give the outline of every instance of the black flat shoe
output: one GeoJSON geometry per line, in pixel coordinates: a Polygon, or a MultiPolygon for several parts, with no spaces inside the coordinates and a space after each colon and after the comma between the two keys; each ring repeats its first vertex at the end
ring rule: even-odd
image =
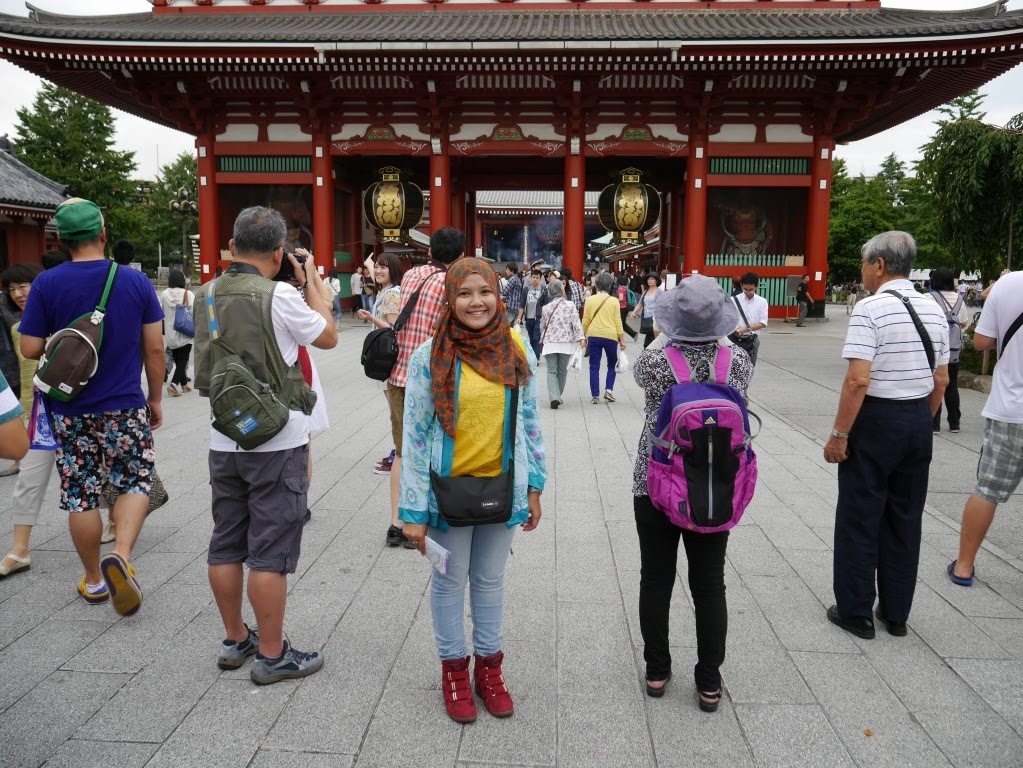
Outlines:
{"type": "Polygon", "coordinates": [[[720,687],[716,692],[710,692],[698,691],[698,700],[699,708],[704,712],[712,713],[717,711],[719,705],[721,693],[720,687]]]}
{"type": "Polygon", "coordinates": [[[906,636],[908,632],[906,622],[902,621],[890,621],[883,616],[878,608],[875,612],[876,617],[885,627],[890,635],[898,637],[906,636]]]}
{"type": "Polygon", "coordinates": [[[387,531],[386,541],[387,546],[396,547],[403,544],[406,540],[400,527],[390,525],[387,531]]]}
{"type": "Polygon", "coordinates": [[[646,692],[648,696],[655,698],[663,697],[669,681],[671,680],[672,675],[670,671],[667,676],[663,681],[659,680],[655,681],[646,680],[646,692]],[[663,682],[663,685],[656,687],[650,685],[651,682],[663,682]]]}
{"type": "Polygon", "coordinates": [[[874,639],[875,635],[875,630],[872,620],[860,617],[843,618],[838,614],[837,606],[833,605],[827,609],[827,617],[830,622],[850,633],[863,639],[874,639]]]}

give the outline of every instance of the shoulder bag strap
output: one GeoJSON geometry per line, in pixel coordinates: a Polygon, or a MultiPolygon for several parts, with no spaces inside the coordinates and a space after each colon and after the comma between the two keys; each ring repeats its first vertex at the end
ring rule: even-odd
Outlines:
{"type": "Polygon", "coordinates": [[[553,319],[554,315],[566,301],[563,296],[561,300],[557,305],[549,305],[553,308],[549,311],[549,316],[546,323],[544,325],[541,336],[541,344],[544,341],[547,330],[553,319]]]}
{"type": "Polygon", "coordinates": [[[900,300],[909,312],[923,344],[929,367],[932,372],[935,370],[935,355],[932,343],[924,325],[911,303],[909,297],[901,294],[894,290],[889,289],[883,292],[893,296],[900,300]]]}
{"type": "Polygon", "coordinates": [[[206,305],[208,321],[208,328],[211,340],[216,340],[220,338],[219,327],[219,323],[215,307],[214,295],[215,293],[216,280],[210,282],[208,291],[206,295],[206,305]]]}
{"type": "Polygon", "coordinates": [[[1023,325],[1023,313],[1021,313],[1009,327],[1004,336],[999,349],[999,354],[1002,354],[1008,343],[1016,333],[1023,325]]]}
{"type": "Polygon", "coordinates": [[[106,314],[108,300],[118,269],[118,263],[111,261],[104,287],[98,304],[95,311],[102,316],[106,314]]]}
{"type": "Polygon", "coordinates": [[[436,275],[444,273],[439,270],[432,273],[425,278],[419,287],[412,295],[392,325],[392,330],[397,334],[404,326],[410,317],[418,301],[420,294],[426,286],[427,282],[436,275]]]}
{"type": "Polygon", "coordinates": [[[750,324],[738,299],[738,296],[732,296],[733,300],[743,320],[745,326],[749,329],[750,324]]]}

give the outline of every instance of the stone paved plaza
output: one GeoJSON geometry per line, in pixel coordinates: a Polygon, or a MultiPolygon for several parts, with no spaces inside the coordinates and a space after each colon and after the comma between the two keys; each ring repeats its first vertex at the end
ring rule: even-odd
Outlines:
{"type": "MultiPolygon", "coordinates": [[[[223,630],[206,580],[205,549],[210,531],[206,403],[195,394],[165,401],[165,426],[157,432],[157,463],[172,499],[145,524],[134,559],[146,597],[139,615],[121,620],[109,606],[87,606],[74,591],[82,572],[56,501],[56,482],[33,538],[33,569],[0,582],[0,766],[317,768],[417,766],[702,767],[1023,766],[1023,503],[1020,493],[1001,508],[977,567],[978,583],[969,590],[950,584],[944,569],[957,550],[959,513],[973,482],[984,395],[964,391],[963,433],[936,437],[917,591],[908,637],[860,641],[828,623],[836,469],[822,461],[822,438],[830,430],[845,364],[839,357],[846,321],[843,307],[829,307],[830,321],[802,329],[772,321],[749,396],[765,427],[756,441],[761,478],[753,504],[730,540],[726,573],[730,621],[723,704],[714,716],[699,712],[694,697],[695,634],[682,557],[672,613],[675,677],[663,699],[645,698],[638,614],[639,555],[632,510],[631,471],[641,420],[641,393],[628,373],[620,380],[614,405],[590,405],[585,375],[572,373],[563,408],[542,410],[550,476],[540,528],[515,540],[507,581],[505,670],[516,705],[515,717],[500,722],[482,711],[476,724],[459,727],[444,716],[427,596],[431,567],[415,552],[383,546],[388,513],[387,478],[372,474],[373,463],[391,449],[386,405],[380,386],[364,378],[357,358],[367,326],[347,320],[337,350],[314,353],[327,389],[332,428],[314,438],[315,471],[300,569],[290,582],[287,630],[296,646],[323,648],[328,662],[321,672],[304,680],[258,688],[249,681],[249,667],[221,673],[214,662],[223,630]]],[[[12,479],[0,479],[0,548],[10,544],[12,479]]]]}

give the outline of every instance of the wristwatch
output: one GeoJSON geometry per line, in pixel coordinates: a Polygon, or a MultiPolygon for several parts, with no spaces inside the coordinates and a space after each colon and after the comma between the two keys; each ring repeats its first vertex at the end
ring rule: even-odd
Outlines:
{"type": "Polygon", "coordinates": [[[835,438],[843,439],[848,438],[849,434],[848,432],[843,432],[836,430],[838,429],[833,428],[831,432],[831,436],[835,438]]]}

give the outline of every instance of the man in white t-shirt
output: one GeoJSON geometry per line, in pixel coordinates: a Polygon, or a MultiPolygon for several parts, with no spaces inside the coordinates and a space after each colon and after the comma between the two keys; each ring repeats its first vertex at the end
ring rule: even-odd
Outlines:
{"type": "Polygon", "coordinates": [[[852,314],[842,355],[849,362],[833,427],[823,455],[828,463],[838,463],[838,496],[834,539],[833,582],[836,603],[827,610],[828,621],[865,640],[874,638],[874,602],[877,597],[877,616],[891,635],[906,636],[918,569],[923,512],[932,453],[932,421],[948,381],[949,331],[945,314],[930,297],[918,294],[908,277],[916,255],[915,241],[909,233],[895,231],[879,234],[863,246],[861,274],[865,287],[873,294],[857,303],[852,314]]]}
{"type": "MultiPolygon", "coordinates": [[[[363,280],[361,272],[361,268],[357,268],[351,275],[350,280],[350,285],[351,295],[354,301],[353,316],[357,317],[359,309],[364,306],[361,299],[363,287],[363,280]]],[[[364,320],[365,325],[368,321],[364,320]]]]}
{"type": "MultiPolygon", "coordinates": [[[[288,574],[296,571],[307,504],[310,392],[284,387],[282,370],[295,369],[301,345],[329,349],[336,346],[338,335],[321,280],[311,257],[300,263],[284,250],[288,230],[281,213],[264,207],[250,207],[238,214],[229,246],[234,262],[221,277],[196,291],[196,302],[202,307],[212,286],[218,331],[256,376],[266,376],[276,395],[291,391],[288,420],[281,432],[251,450],[243,450],[229,437],[211,426],[209,464],[214,527],[207,555],[209,581],[228,636],[219,647],[218,667],[236,670],[254,653],[257,658],[249,676],[259,685],[310,675],[322,667],[324,657],[318,652],[303,652],[293,648],[283,635],[288,574]],[[243,562],[249,567],[248,594],[259,627],[250,631],[242,617],[243,562]],[[270,280],[279,272],[283,257],[292,261],[294,284],[270,280]]],[[[196,312],[196,381],[200,394],[210,393],[211,331],[206,312],[196,312]]]]}
{"type": "Polygon", "coordinates": [[[986,420],[984,437],[977,469],[977,482],[973,493],[966,502],[962,519],[958,558],[946,568],[950,579],[959,586],[972,586],[975,570],[975,559],[999,504],[1008,500],[1023,480],[1023,329],[1023,272],[1012,272],[999,277],[987,298],[974,335],[973,346],[980,351],[998,349],[998,361],[993,374],[991,392],[982,413],[986,420]]]}

